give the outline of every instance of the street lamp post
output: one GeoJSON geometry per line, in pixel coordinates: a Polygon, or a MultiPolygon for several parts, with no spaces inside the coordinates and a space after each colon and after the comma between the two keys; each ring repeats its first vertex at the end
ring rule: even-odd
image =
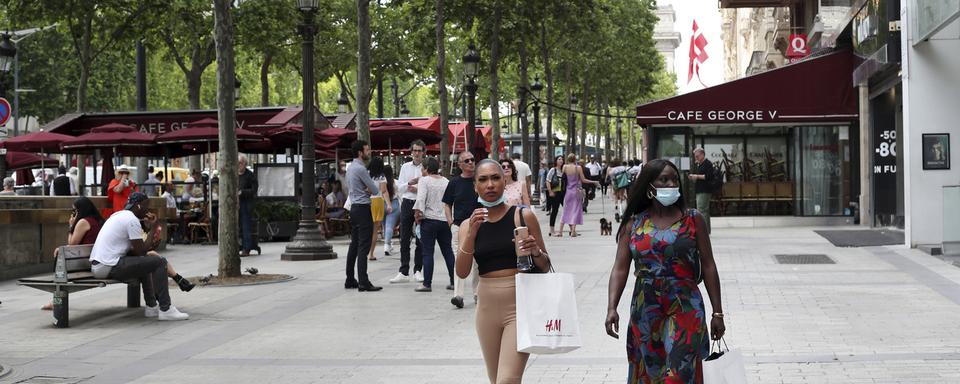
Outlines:
{"type": "Polygon", "coordinates": [[[316,27],[314,23],[314,17],[318,7],[319,0],[298,0],[298,7],[303,17],[303,23],[299,27],[299,31],[303,39],[302,46],[303,99],[302,160],[303,179],[301,183],[302,196],[301,209],[301,218],[297,232],[281,256],[281,260],[291,261],[333,259],[338,256],[327,242],[315,219],[316,211],[315,161],[313,101],[314,81],[314,69],[313,59],[314,45],[313,41],[316,34],[316,27]]]}
{"type": "Polygon", "coordinates": [[[349,101],[346,94],[344,90],[341,90],[340,96],[338,100],[337,101],[337,106],[338,104],[337,110],[339,114],[344,114],[348,112],[349,101]]]}
{"type": "MultiPolygon", "coordinates": [[[[10,34],[3,34],[2,39],[0,42],[0,72],[6,73],[9,70],[11,62],[15,61],[16,52],[16,48],[10,39],[10,34]]],[[[0,179],[6,178],[5,149],[0,154],[0,179]]],[[[4,96],[4,88],[0,84],[0,98],[4,96]]],[[[2,79],[0,79],[0,83],[2,85],[2,79]]]]}
{"type": "Polygon", "coordinates": [[[467,125],[465,129],[465,151],[472,151],[471,143],[474,139],[475,129],[475,104],[476,92],[478,88],[475,80],[479,72],[479,67],[480,57],[472,41],[468,47],[468,51],[463,57],[464,72],[467,82],[464,88],[468,91],[467,108],[467,125]]]}
{"type": "Polygon", "coordinates": [[[407,107],[405,100],[401,100],[401,105],[400,116],[403,117],[408,117],[410,113],[410,111],[407,107]]]}
{"type": "Polygon", "coordinates": [[[541,157],[540,156],[540,119],[539,115],[540,109],[539,103],[541,92],[544,87],[540,81],[539,76],[535,76],[535,82],[531,85],[530,89],[533,95],[534,130],[533,159],[533,170],[534,182],[536,186],[535,191],[539,201],[540,190],[539,175],[541,157]]]}
{"type": "Polygon", "coordinates": [[[576,146],[577,148],[576,127],[576,118],[574,110],[578,102],[577,96],[572,94],[570,98],[569,117],[568,136],[567,140],[568,148],[568,153],[577,153],[576,146]]]}

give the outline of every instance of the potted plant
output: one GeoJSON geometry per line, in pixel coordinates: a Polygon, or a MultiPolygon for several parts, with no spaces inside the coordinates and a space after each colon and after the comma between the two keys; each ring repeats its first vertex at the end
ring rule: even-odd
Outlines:
{"type": "Polygon", "coordinates": [[[282,239],[287,240],[293,236],[297,229],[300,216],[300,205],[289,201],[257,201],[254,206],[254,213],[258,219],[258,231],[260,239],[269,240],[282,239]]]}

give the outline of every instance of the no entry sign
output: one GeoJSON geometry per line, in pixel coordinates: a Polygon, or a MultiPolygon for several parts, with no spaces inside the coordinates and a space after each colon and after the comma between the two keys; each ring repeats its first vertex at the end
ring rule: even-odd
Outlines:
{"type": "Polygon", "coordinates": [[[10,104],[5,98],[0,98],[0,126],[3,126],[9,119],[11,115],[12,111],[10,104]]]}

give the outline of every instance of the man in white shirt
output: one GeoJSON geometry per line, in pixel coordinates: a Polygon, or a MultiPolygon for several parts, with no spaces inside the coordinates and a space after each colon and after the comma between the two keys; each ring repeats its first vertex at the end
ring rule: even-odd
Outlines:
{"type": "MultiPolygon", "coordinates": [[[[600,181],[601,167],[597,159],[594,155],[589,155],[589,162],[584,166],[585,170],[585,175],[589,180],[600,181]]],[[[597,187],[591,184],[584,184],[583,186],[587,195],[587,198],[584,202],[584,208],[586,209],[588,202],[594,198],[597,187]]]]}
{"type": "Polygon", "coordinates": [[[424,154],[425,144],[422,140],[416,140],[410,146],[412,161],[405,163],[401,166],[396,188],[401,197],[400,230],[400,242],[401,264],[399,272],[390,282],[395,283],[410,282],[410,252],[411,240],[415,241],[414,262],[414,279],[419,282],[423,281],[422,269],[423,261],[423,255],[419,239],[414,236],[414,227],[415,217],[413,208],[417,197],[417,184],[423,172],[423,167],[422,163],[424,154]]]}
{"type": "Polygon", "coordinates": [[[525,187],[529,189],[532,185],[532,173],[529,165],[521,160],[521,157],[519,153],[513,153],[511,156],[515,167],[517,170],[517,174],[518,180],[526,182],[525,187]]]}
{"type": "MultiPolygon", "coordinates": [[[[167,279],[167,260],[161,257],[147,256],[149,248],[143,237],[143,226],[140,221],[147,216],[147,195],[140,192],[132,192],[123,210],[116,212],[106,220],[100,230],[90,255],[91,269],[95,277],[101,279],[106,278],[123,281],[140,279],[146,305],[144,317],[158,317],[160,321],[175,320],[185,320],[189,318],[188,314],[181,312],[171,304],[167,279]]],[[[174,278],[179,283],[183,278],[178,275],[174,278]]]]}

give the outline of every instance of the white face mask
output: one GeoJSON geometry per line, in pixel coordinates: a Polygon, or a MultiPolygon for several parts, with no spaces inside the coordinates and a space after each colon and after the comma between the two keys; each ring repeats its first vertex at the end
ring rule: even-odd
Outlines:
{"type": "Polygon", "coordinates": [[[655,198],[659,201],[661,205],[665,206],[671,206],[677,202],[681,195],[679,188],[658,188],[654,187],[656,194],[655,198]]]}

